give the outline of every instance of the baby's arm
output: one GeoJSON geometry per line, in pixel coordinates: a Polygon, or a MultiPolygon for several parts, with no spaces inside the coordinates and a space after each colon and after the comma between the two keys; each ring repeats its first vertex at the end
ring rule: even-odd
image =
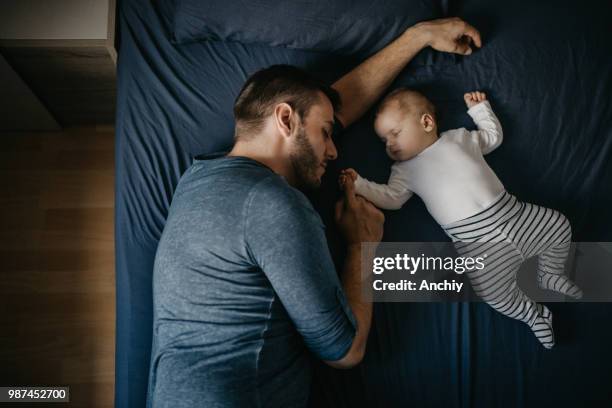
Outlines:
{"type": "Polygon", "coordinates": [[[471,132],[472,137],[476,138],[483,154],[487,154],[491,152],[501,145],[503,138],[503,134],[500,122],[494,114],[485,94],[481,92],[472,92],[464,94],[464,99],[468,108],[468,113],[473,119],[479,130],[471,132]]]}
{"type": "Polygon", "coordinates": [[[379,184],[363,178],[353,169],[349,169],[343,170],[341,177],[341,183],[351,182],[355,182],[355,192],[382,209],[386,209],[391,210],[400,209],[405,202],[412,196],[413,192],[408,189],[407,185],[406,174],[396,165],[392,165],[391,174],[387,184],[379,184]]]}

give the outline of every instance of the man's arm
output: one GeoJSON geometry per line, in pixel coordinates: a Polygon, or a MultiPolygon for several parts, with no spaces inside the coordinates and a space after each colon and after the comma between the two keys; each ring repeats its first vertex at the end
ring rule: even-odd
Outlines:
{"type": "MultiPolygon", "coordinates": [[[[246,246],[245,255],[261,269],[307,346],[315,356],[326,361],[341,361],[345,358],[354,365],[360,360],[348,350],[354,349],[354,339],[363,329],[361,319],[354,315],[337,274],[326,241],[323,223],[315,210],[305,197],[293,189],[287,188],[286,183],[278,177],[271,176],[252,187],[244,209],[245,217],[244,237],[246,246]]],[[[359,226],[365,224],[372,226],[371,222],[361,220],[352,226],[357,232],[354,236],[368,242],[376,238],[360,233],[359,226]]],[[[367,214],[358,214],[363,219],[367,219],[367,214]]],[[[378,227],[382,234],[382,224],[378,227]]]]}
{"type": "Polygon", "coordinates": [[[371,325],[372,313],[372,303],[362,301],[362,286],[363,284],[361,274],[361,244],[349,244],[342,274],[342,285],[348,302],[357,322],[357,330],[349,351],[340,360],[332,361],[326,361],[324,362],[334,368],[343,369],[352,368],[361,362],[365,354],[367,341],[371,325]]]}
{"type": "MultiPolygon", "coordinates": [[[[353,183],[345,185],[345,198],[337,203],[335,218],[348,244],[347,254],[342,275],[342,284],[346,297],[357,323],[357,329],[350,348],[342,358],[334,361],[326,360],[327,365],[337,368],[351,368],[360,362],[364,356],[372,318],[372,306],[371,302],[363,298],[362,293],[365,278],[361,273],[362,249],[361,242],[378,242],[382,239],[384,218],[382,212],[362,198],[355,195],[353,183]]],[[[373,257],[374,253],[368,253],[363,257],[366,262],[371,263],[366,259],[373,257]]]]}
{"type": "Polygon", "coordinates": [[[439,51],[456,53],[468,55],[472,52],[470,42],[480,48],[481,42],[479,31],[458,18],[449,18],[420,23],[408,29],[394,41],[359,65],[331,86],[339,92],[343,106],[335,115],[345,128],[362,116],[382,94],[406,65],[422,49],[429,46],[439,51]]]}

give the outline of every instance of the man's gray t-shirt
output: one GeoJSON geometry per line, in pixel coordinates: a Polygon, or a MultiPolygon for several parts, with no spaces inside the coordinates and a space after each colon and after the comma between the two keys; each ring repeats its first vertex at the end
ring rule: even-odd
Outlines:
{"type": "Polygon", "coordinates": [[[356,321],[348,305],[328,250],[322,221],[305,196],[266,166],[248,158],[213,155],[195,161],[178,183],[156,255],[153,280],[154,320],[153,346],[149,383],[148,407],[244,407],[273,406],[284,407],[305,406],[308,397],[310,378],[310,366],[306,348],[322,360],[338,360],[350,349],[356,328],[356,321]]]}

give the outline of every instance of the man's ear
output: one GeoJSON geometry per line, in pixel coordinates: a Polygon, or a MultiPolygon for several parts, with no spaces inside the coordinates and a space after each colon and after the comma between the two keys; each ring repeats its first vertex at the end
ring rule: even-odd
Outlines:
{"type": "Polygon", "coordinates": [[[294,110],[289,104],[285,103],[280,103],[275,107],[274,114],[274,118],[276,126],[280,134],[285,137],[289,137],[293,132],[296,125],[295,120],[294,110]]]}
{"type": "Polygon", "coordinates": [[[430,132],[434,130],[435,126],[435,121],[432,115],[426,113],[421,116],[421,120],[420,121],[423,128],[426,132],[430,132]]]}

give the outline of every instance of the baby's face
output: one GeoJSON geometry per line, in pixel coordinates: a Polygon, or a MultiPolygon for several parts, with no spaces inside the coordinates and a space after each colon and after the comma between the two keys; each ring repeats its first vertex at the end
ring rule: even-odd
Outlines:
{"type": "Polygon", "coordinates": [[[426,146],[429,134],[426,131],[418,115],[407,114],[401,110],[398,106],[389,106],[382,111],[377,117],[374,125],[376,132],[385,145],[388,156],[392,159],[396,161],[408,160],[419,154],[426,146]]]}

